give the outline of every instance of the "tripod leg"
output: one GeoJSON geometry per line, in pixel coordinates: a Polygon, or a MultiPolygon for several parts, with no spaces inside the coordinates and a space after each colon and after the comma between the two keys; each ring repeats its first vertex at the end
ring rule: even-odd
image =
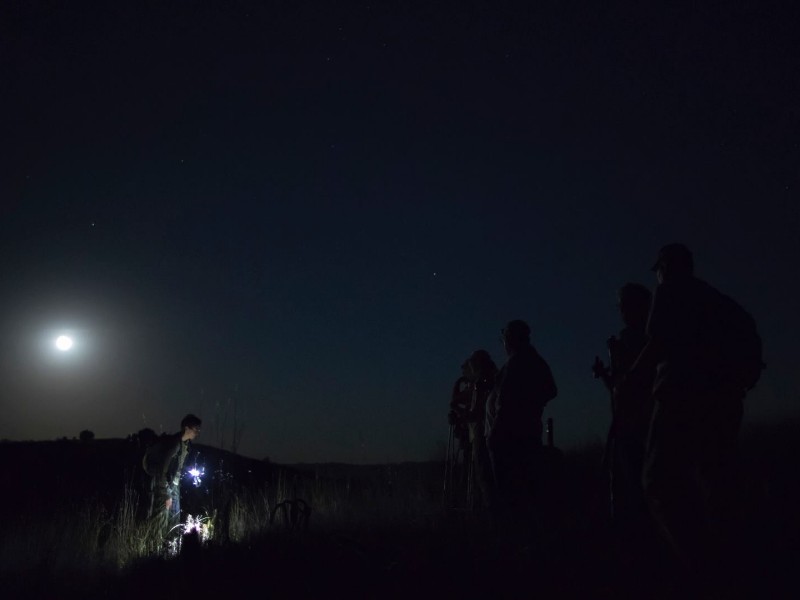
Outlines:
{"type": "Polygon", "coordinates": [[[469,510],[474,509],[474,484],[473,463],[470,451],[467,456],[465,453],[465,459],[467,466],[466,495],[466,505],[469,510]]]}
{"type": "Polygon", "coordinates": [[[452,478],[452,462],[451,457],[454,438],[454,426],[450,424],[449,429],[448,444],[445,459],[445,463],[443,487],[443,503],[446,507],[448,504],[448,495],[450,491],[450,481],[452,478]]]}

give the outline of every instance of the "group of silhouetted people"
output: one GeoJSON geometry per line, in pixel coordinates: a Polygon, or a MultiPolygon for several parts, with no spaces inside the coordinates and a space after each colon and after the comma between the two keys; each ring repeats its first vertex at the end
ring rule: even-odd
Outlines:
{"type": "MultiPolygon", "coordinates": [[[[658,281],[654,293],[641,284],[627,283],[619,289],[619,308],[624,328],[608,340],[609,365],[596,357],[592,372],[606,384],[611,397],[612,420],[603,461],[609,477],[613,524],[620,545],[633,555],[641,551],[651,538],[659,538],[675,559],[689,571],[706,571],[725,562],[725,554],[733,550],[737,515],[737,444],[746,392],[756,384],[763,368],[761,341],[752,317],[734,301],[695,276],[692,253],[682,243],[663,246],[652,268],[658,281]]],[[[498,526],[531,535],[531,515],[537,511],[537,463],[542,457],[542,414],[545,405],[558,393],[549,366],[530,343],[530,330],[524,321],[512,321],[503,330],[502,340],[509,360],[498,370],[485,350],[476,350],[462,367],[464,372],[452,395],[450,421],[454,428],[467,424],[462,439],[470,450],[473,478],[498,526]]]]}

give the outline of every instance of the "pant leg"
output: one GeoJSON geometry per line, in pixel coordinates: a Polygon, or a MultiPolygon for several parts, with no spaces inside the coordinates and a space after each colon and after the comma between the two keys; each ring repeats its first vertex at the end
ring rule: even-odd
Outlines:
{"type": "Polygon", "coordinates": [[[152,512],[150,519],[153,534],[161,541],[162,551],[169,553],[174,550],[173,543],[181,536],[180,519],[181,515],[180,500],[180,491],[178,486],[172,486],[167,489],[154,489],[151,495],[152,512]],[[170,507],[165,506],[167,498],[172,500],[170,507]]]}
{"type": "Polygon", "coordinates": [[[475,438],[473,442],[473,454],[472,458],[474,478],[478,492],[480,496],[480,500],[477,505],[484,508],[492,506],[492,497],[493,487],[491,462],[484,438],[481,436],[475,438]]]}
{"type": "Polygon", "coordinates": [[[696,566],[707,552],[705,546],[705,505],[700,472],[700,457],[703,451],[702,432],[703,420],[699,418],[701,399],[683,395],[674,394],[657,399],[647,446],[643,476],[643,487],[648,507],[662,537],[681,561],[687,565],[696,566]]]}
{"type": "Polygon", "coordinates": [[[738,441],[743,412],[743,399],[740,395],[720,393],[716,396],[708,419],[707,432],[701,467],[701,476],[704,488],[708,531],[713,545],[714,559],[725,562],[725,555],[738,555],[742,549],[737,549],[739,541],[739,529],[741,525],[739,456],[738,441]]]}
{"type": "Polygon", "coordinates": [[[175,486],[169,490],[169,496],[172,500],[171,506],[167,511],[167,516],[169,531],[170,535],[180,534],[179,527],[181,521],[180,490],[178,486],[175,486]]]}
{"type": "Polygon", "coordinates": [[[535,500],[536,472],[537,446],[525,440],[508,442],[490,450],[494,484],[492,512],[499,534],[511,543],[529,543],[533,535],[534,514],[536,509],[535,500]]]}
{"type": "Polygon", "coordinates": [[[649,517],[642,484],[642,476],[644,465],[644,446],[638,438],[620,435],[614,438],[611,461],[611,489],[613,522],[618,533],[624,538],[635,536],[644,529],[649,521],[649,517]]]}

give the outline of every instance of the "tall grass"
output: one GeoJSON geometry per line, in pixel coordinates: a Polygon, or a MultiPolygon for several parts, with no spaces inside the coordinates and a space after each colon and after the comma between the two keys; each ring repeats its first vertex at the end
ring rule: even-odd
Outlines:
{"type": "MultiPolygon", "coordinates": [[[[335,479],[279,470],[273,482],[249,487],[239,487],[229,479],[205,496],[201,513],[192,516],[204,519],[214,533],[209,543],[218,546],[248,542],[271,531],[283,533],[292,529],[288,511],[276,510],[283,501],[301,500],[312,509],[309,524],[314,530],[333,531],[430,527],[440,518],[441,506],[438,481],[434,482],[412,475],[400,483],[387,482],[377,468],[378,477],[335,479]]],[[[54,573],[106,571],[115,572],[135,563],[161,554],[163,543],[162,532],[154,521],[143,517],[148,497],[128,482],[112,500],[96,496],[62,502],[56,497],[46,498],[29,509],[22,509],[0,531],[0,573],[27,572],[38,569],[54,573]]]]}
{"type": "Polygon", "coordinates": [[[54,507],[47,511],[23,513],[6,525],[0,539],[0,570],[8,572],[38,569],[49,572],[111,570],[120,569],[134,560],[152,555],[160,546],[160,533],[151,521],[138,518],[139,500],[137,492],[126,485],[120,500],[111,512],[96,498],[88,498],[84,501],[54,507]]]}
{"type": "MultiPolygon", "coordinates": [[[[406,465],[366,467],[339,472],[324,466],[304,470],[276,468],[272,477],[257,483],[241,484],[226,476],[205,491],[193,488],[193,501],[183,504],[196,518],[203,517],[214,532],[208,543],[221,552],[275,535],[281,539],[296,534],[286,512],[277,508],[286,501],[302,500],[311,508],[309,528],[314,534],[333,534],[352,539],[368,539],[370,534],[396,539],[401,535],[419,534],[429,540],[477,540],[484,532],[486,523],[468,511],[446,509],[442,502],[442,468],[438,465],[406,465]]],[[[160,530],[142,516],[147,498],[131,484],[123,486],[115,498],[88,496],[62,503],[59,498],[40,498],[28,509],[19,511],[0,527],[0,575],[18,572],[116,572],[160,554],[163,542],[160,530]]],[[[579,544],[587,553],[593,546],[586,541],[591,539],[599,552],[607,538],[607,488],[599,465],[603,447],[595,445],[566,452],[558,476],[552,478],[552,501],[542,529],[553,534],[547,542],[557,555],[570,555],[579,544]]],[[[796,489],[787,489],[786,498],[797,499],[796,489]]]]}
{"type": "Polygon", "coordinates": [[[104,561],[107,565],[121,568],[134,560],[152,555],[159,550],[161,542],[161,531],[152,520],[144,520],[138,517],[141,513],[141,503],[145,500],[140,497],[138,492],[129,485],[125,485],[121,499],[112,517],[113,528],[111,538],[102,553],[104,561]]]}
{"type": "Polygon", "coordinates": [[[252,538],[259,535],[268,529],[270,525],[270,508],[273,503],[270,496],[268,487],[263,486],[255,489],[245,489],[233,497],[225,521],[217,526],[217,531],[225,528],[225,539],[230,542],[239,543],[247,541],[252,538]]]}

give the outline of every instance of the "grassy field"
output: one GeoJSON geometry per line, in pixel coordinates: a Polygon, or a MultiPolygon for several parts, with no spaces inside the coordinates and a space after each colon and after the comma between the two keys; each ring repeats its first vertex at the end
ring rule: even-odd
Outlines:
{"type": "MultiPolygon", "coordinates": [[[[657,553],[633,564],[617,551],[609,525],[604,481],[599,467],[601,447],[587,447],[567,452],[547,483],[550,498],[546,515],[541,516],[537,543],[523,550],[504,547],[483,514],[442,504],[442,463],[360,466],[331,464],[283,466],[250,460],[200,445],[197,464],[206,470],[199,487],[185,480],[183,511],[203,520],[208,540],[187,539],[178,557],[158,556],[160,541],[143,517],[145,497],[139,465],[142,449],[132,440],[98,440],[0,444],[0,466],[7,482],[0,507],[6,518],[0,534],[0,581],[5,597],[172,598],[188,593],[194,598],[217,598],[258,591],[260,597],[383,597],[457,595],[475,597],[522,589],[530,596],[555,597],[683,597],[686,590],[666,556],[657,553]],[[291,501],[297,509],[308,507],[311,515],[291,526],[291,501]]],[[[789,584],[800,553],[799,481],[793,460],[800,445],[792,423],[782,428],[756,429],[743,437],[744,474],[741,498],[748,517],[741,526],[741,554],[731,573],[737,594],[777,595],[789,584]]]]}

